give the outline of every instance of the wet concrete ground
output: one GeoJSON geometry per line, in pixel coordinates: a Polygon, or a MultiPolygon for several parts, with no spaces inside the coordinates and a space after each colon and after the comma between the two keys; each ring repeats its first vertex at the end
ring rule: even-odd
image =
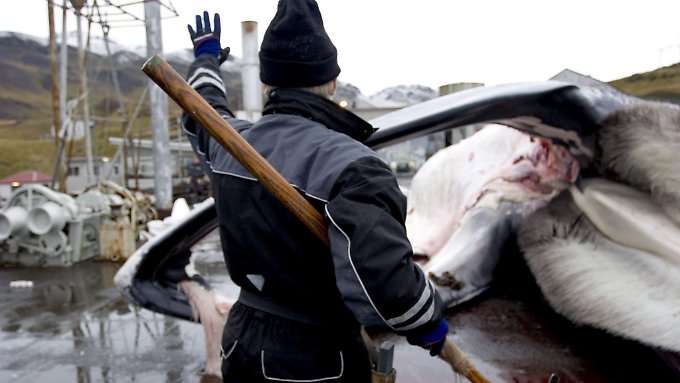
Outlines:
{"type": "Polygon", "coordinates": [[[30,269],[0,269],[0,382],[171,382],[198,381],[204,352],[201,328],[197,325],[141,310],[127,304],[113,285],[113,277],[118,266],[110,263],[86,262],[70,268],[30,269]],[[33,289],[9,289],[9,282],[18,279],[35,281],[33,289]]]}
{"type": "MultiPolygon", "coordinates": [[[[69,268],[22,269],[18,268],[0,269],[0,378],[0,382],[190,382],[199,382],[204,361],[204,343],[202,328],[197,324],[171,318],[129,305],[121,296],[113,284],[113,277],[119,265],[100,262],[85,262],[69,268]],[[35,283],[32,289],[9,289],[9,283],[14,280],[30,280],[35,283]]],[[[420,367],[430,369],[430,376],[450,377],[451,373],[442,362],[428,357],[423,358],[423,352],[405,344],[397,350],[396,361],[422,359],[415,371],[410,367],[400,372],[400,381],[418,381],[420,367]]],[[[214,285],[228,296],[235,295],[237,290],[229,281],[222,264],[201,267],[202,273],[214,285]]]]}
{"type": "MultiPolygon", "coordinates": [[[[127,304],[113,285],[113,277],[119,265],[109,263],[87,262],[68,268],[21,269],[0,269],[0,382],[200,382],[204,359],[203,333],[199,325],[153,313],[127,304]],[[33,289],[10,289],[11,280],[33,280],[33,289]]],[[[594,331],[573,326],[553,312],[542,301],[540,295],[525,272],[513,271],[485,296],[449,312],[450,336],[492,382],[543,383],[553,374],[563,382],[677,381],[677,376],[663,364],[653,350],[594,331]]],[[[399,383],[457,382],[448,366],[419,349],[397,340],[395,363],[399,383]]],[[[199,267],[208,280],[227,296],[234,296],[238,290],[229,281],[222,263],[199,267]]]]}

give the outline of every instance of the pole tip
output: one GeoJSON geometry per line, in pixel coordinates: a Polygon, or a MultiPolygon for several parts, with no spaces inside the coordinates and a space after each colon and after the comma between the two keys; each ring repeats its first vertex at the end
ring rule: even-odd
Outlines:
{"type": "Polygon", "coordinates": [[[142,71],[146,72],[147,68],[150,69],[161,64],[163,60],[159,55],[155,55],[151,57],[143,64],[142,68],[142,71]]]}

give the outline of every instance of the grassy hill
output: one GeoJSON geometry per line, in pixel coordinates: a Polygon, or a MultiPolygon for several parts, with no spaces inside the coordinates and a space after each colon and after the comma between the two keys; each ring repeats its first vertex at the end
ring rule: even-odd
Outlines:
{"type": "Polygon", "coordinates": [[[631,76],[610,82],[611,85],[626,93],[643,98],[670,101],[680,103],[680,63],[671,65],[647,72],[635,74],[631,76]]]}
{"type": "MultiPolygon", "coordinates": [[[[47,47],[38,41],[20,35],[4,34],[0,38],[0,179],[21,170],[34,169],[51,174],[56,156],[54,141],[50,133],[52,124],[49,56],[47,47]]],[[[116,148],[108,144],[108,136],[122,136],[123,127],[120,119],[126,117],[117,112],[118,106],[111,79],[110,65],[106,57],[88,54],[88,79],[91,115],[96,118],[93,141],[95,156],[112,156],[116,148]],[[104,121],[100,118],[115,118],[119,121],[104,121]]],[[[127,113],[131,113],[147,82],[147,78],[140,69],[144,59],[129,52],[122,51],[114,55],[115,66],[124,98],[127,113]]],[[[78,50],[69,47],[68,94],[70,100],[78,95],[78,50]]],[[[234,111],[241,108],[240,74],[223,72],[230,98],[230,105],[234,111]]],[[[150,137],[148,106],[144,105],[132,131],[133,137],[150,137]]],[[[176,122],[181,110],[170,100],[170,129],[173,136],[178,132],[176,122]]],[[[187,73],[189,63],[170,60],[170,64],[180,73],[187,73]]],[[[73,156],[84,155],[84,142],[75,142],[73,156]]]]}

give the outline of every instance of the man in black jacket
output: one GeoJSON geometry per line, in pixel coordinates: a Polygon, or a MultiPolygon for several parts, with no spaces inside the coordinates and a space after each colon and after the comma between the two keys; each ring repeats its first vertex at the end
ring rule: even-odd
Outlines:
{"type": "Polygon", "coordinates": [[[198,124],[186,114],[183,119],[184,130],[211,177],[225,259],[231,278],[242,289],[238,301],[231,311],[222,340],[223,379],[230,382],[307,381],[370,382],[370,363],[359,333],[360,325],[386,327],[407,337],[410,342],[438,354],[448,330],[447,322],[443,320],[441,300],[418,266],[411,261],[412,251],[404,226],[406,201],[392,172],[376,154],[362,143],[374,130],[368,123],[327,99],[333,94],[340,69],[337,63],[337,51],[325,31],[318,7],[314,0],[280,0],[277,12],[265,34],[260,51],[261,77],[268,99],[261,119],[255,123],[236,119],[227,107],[226,90],[218,68],[228,55],[228,49],[221,49],[219,16],[215,15],[213,29],[207,12],[196,18],[196,29],[189,26],[196,57],[189,70],[188,81],[248,142],[324,215],[329,225],[330,250],[321,243],[198,124]]]}

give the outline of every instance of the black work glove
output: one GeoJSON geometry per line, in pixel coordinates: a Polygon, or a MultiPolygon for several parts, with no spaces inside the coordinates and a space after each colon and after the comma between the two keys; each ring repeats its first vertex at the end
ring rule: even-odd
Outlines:
{"type": "Polygon", "coordinates": [[[194,48],[194,54],[196,58],[204,54],[211,55],[217,57],[220,65],[227,60],[230,50],[229,46],[222,49],[220,44],[221,24],[219,14],[215,13],[214,20],[214,31],[211,27],[209,15],[207,11],[203,11],[203,21],[200,15],[196,15],[196,30],[193,29],[191,25],[188,25],[188,29],[194,48]]]}

